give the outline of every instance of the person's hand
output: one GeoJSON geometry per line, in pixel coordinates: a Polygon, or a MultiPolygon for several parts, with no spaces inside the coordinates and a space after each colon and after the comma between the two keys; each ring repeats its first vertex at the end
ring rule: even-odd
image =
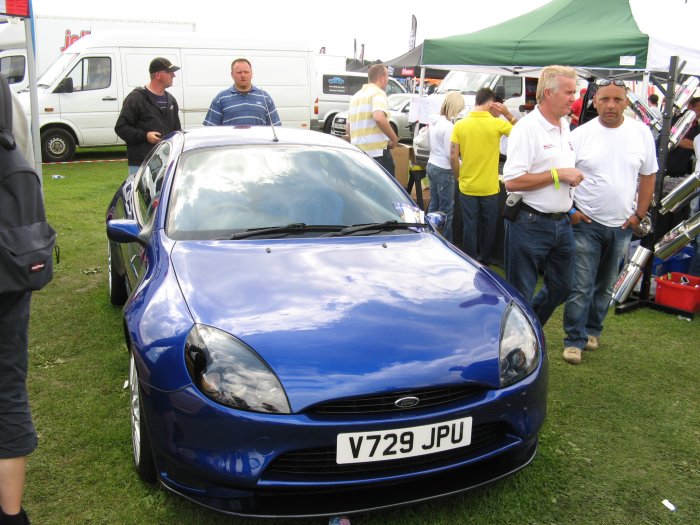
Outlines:
{"type": "Polygon", "coordinates": [[[150,131],[148,132],[147,133],[147,141],[151,144],[156,144],[162,140],[162,137],[160,132],[154,131],[150,131]]]}
{"type": "Polygon", "coordinates": [[[583,181],[584,177],[581,171],[575,168],[557,168],[558,177],[560,182],[564,182],[568,184],[572,187],[576,187],[578,185],[583,181]]]}
{"type": "Polygon", "coordinates": [[[389,140],[388,148],[391,149],[397,147],[398,143],[398,138],[394,137],[394,138],[389,140]]]}
{"type": "Polygon", "coordinates": [[[582,221],[589,224],[592,222],[590,218],[580,211],[576,210],[571,216],[571,224],[576,224],[582,221]]]}

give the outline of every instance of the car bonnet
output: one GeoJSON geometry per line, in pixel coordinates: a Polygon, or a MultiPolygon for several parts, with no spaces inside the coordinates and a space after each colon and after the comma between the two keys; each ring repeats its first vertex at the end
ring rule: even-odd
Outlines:
{"type": "Polygon", "coordinates": [[[331,396],[344,397],[390,389],[435,386],[468,382],[498,386],[498,348],[503,313],[510,299],[493,278],[434,234],[402,235],[316,239],[177,242],[170,256],[181,290],[195,321],[224,330],[252,347],[280,378],[295,410],[331,396]]]}

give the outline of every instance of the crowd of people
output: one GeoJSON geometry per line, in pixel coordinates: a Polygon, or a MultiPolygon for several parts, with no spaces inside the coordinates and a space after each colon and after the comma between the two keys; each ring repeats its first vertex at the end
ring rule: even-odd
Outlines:
{"type": "MultiPolygon", "coordinates": [[[[466,105],[462,93],[449,93],[443,101],[438,119],[431,125],[427,175],[430,182],[430,211],[443,211],[447,216],[446,239],[452,241],[452,221],[457,193],[463,222],[462,249],[473,258],[491,265],[499,220],[499,155],[504,137],[508,137],[503,182],[509,195],[505,213],[504,263],[506,279],[522,294],[543,326],[563,303],[563,359],[570,364],[580,364],[584,350],[598,350],[615,280],[635,229],[646,216],[654,195],[657,166],[655,138],[648,126],[625,115],[627,104],[626,86],[621,80],[599,79],[592,102],[599,116],[582,124],[580,120],[585,89],[577,100],[576,71],[568,66],[550,66],[543,69],[537,87],[535,108],[522,118],[512,113],[488,87],[476,92],[475,108],[464,119],[456,120],[466,105]]],[[[161,56],[149,62],[150,82],[127,95],[114,129],[126,143],[129,174],[135,173],[153,146],[169,133],[181,129],[177,100],[167,91],[180,68],[161,56]]],[[[10,394],[21,393],[22,425],[7,421],[7,390],[4,382],[0,394],[0,524],[29,523],[21,504],[26,456],[37,445],[26,396],[26,360],[17,372],[0,369],[18,385],[10,394]]],[[[368,83],[350,99],[348,126],[351,141],[391,174],[395,174],[391,151],[399,142],[390,124],[386,87],[389,76],[386,67],[377,63],[368,69],[368,83]]],[[[203,125],[282,125],[271,95],[253,84],[252,64],[243,57],[231,63],[233,85],[214,96],[203,125]]],[[[0,301],[3,323],[3,339],[16,341],[26,358],[26,336],[30,305],[28,296],[15,304],[0,301]]],[[[700,150],[700,127],[695,124],[668,159],[667,175],[686,176],[692,155],[700,150]]],[[[700,118],[700,98],[690,100],[689,106],[700,118]]],[[[660,116],[657,96],[649,97],[650,108],[660,116]]]]}

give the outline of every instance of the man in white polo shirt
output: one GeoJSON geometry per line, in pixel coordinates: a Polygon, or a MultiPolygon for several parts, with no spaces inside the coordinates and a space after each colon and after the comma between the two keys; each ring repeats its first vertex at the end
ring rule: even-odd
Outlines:
{"type": "Polygon", "coordinates": [[[563,359],[571,364],[581,363],[581,349],[593,350],[597,349],[623,254],[627,253],[633,230],[646,215],[654,192],[655,174],[658,169],[654,139],[648,127],[641,122],[624,116],[627,100],[625,84],[619,80],[601,79],[594,97],[594,104],[599,116],[574,130],[571,137],[576,155],[576,166],[585,174],[585,179],[575,192],[575,212],[571,215],[576,253],[572,291],[565,305],[563,324],[565,332],[563,359]]]}
{"type": "Polygon", "coordinates": [[[570,140],[569,124],[564,117],[568,115],[576,94],[576,71],[569,67],[549,66],[543,69],[538,83],[536,96],[538,104],[534,110],[519,121],[510,134],[507,158],[503,171],[506,190],[522,196],[521,207],[514,221],[505,221],[505,260],[506,278],[532,306],[541,324],[545,324],[555,309],[567,299],[570,290],[573,271],[574,241],[568,212],[572,209],[573,188],[582,181],[583,175],[575,166],[574,150],[570,140]],[[539,272],[543,272],[543,285],[535,296],[539,272]]]}

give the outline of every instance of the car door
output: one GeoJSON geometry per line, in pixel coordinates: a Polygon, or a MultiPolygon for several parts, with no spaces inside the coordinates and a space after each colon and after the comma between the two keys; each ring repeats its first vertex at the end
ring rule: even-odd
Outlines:
{"type": "Polygon", "coordinates": [[[84,146],[111,144],[118,144],[118,138],[114,131],[114,125],[118,116],[119,107],[114,54],[107,53],[96,56],[87,56],[78,62],[67,75],[72,81],[72,92],[61,93],[60,102],[60,110],[62,119],[71,123],[81,136],[79,138],[79,145],[84,146]]]}
{"type": "MultiPolygon", "coordinates": [[[[131,209],[133,213],[133,217],[138,223],[141,230],[146,231],[152,230],[160,200],[161,191],[173,146],[170,141],[164,141],[157,146],[142,165],[134,180],[131,209]]],[[[129,290],[134,290],[142,277],[147,267],[147,249],[139,243],[126,243],[121,245],[123,259],[125,263],[129,290]]]]}

